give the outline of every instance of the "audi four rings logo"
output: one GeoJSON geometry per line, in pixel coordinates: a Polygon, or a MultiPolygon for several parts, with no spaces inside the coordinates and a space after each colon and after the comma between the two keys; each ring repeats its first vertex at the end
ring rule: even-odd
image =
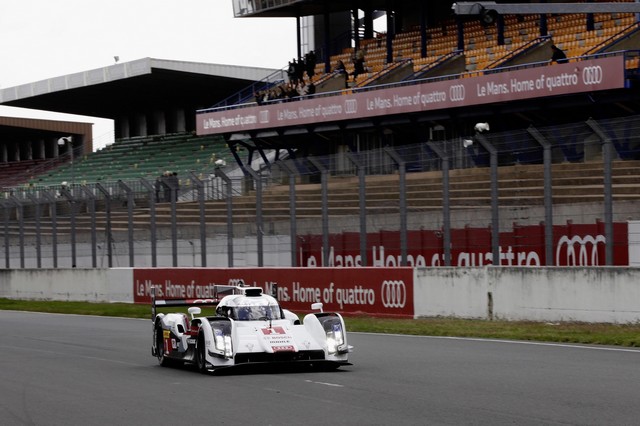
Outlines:
{"type": "Polygon", "coordinates": [[[450,100],[455,102],[464,101],[465,97],[465,89],[464,85],[454,85],[449,87],[449,96],[450,100]]]}
{"type": "Polygon", "coordinates": [[[603,71],[601,66],[586,66],[582,71],[582,80],[585,85],[591,85],[598,84],[602,83],[603,77],[603,71]]]}
{"type": "Polygon", "coordinates": [[[402,280],[386,280],[382,282],[381,293],[381,297],[382,303],[385,308],[401,308],[405,307],[407,295],[407,292],[405,284],[402,280]]]}
{"type": "Polygon", "coordinates": [[[357,100],[353,99],[350,99],[345,101],[345,113],[348,114],[352,114],[357,113],[357,100]]]}

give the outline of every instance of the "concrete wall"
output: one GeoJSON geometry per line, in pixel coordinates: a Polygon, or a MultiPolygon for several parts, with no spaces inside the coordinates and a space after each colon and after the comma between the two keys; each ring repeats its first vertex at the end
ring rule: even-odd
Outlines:
{"type": "Polygon", "coordinates": [[[539,267],[534,268],[518,267],[511,268],[486,267],[482,268],[440,268],[416,269],[414,277],[415,317],[432,317],[436,316],[470,318],[542,321],[569,321],[615,323],[631,323],[640,321],[640,269],[620,267],[555,268],[539,267]]]}
{"type": "Polygon", "coordinates": [[[85,301],[94,302],[133,302],[133,269],[127,268],[115,268],[113,269],[78,269],[0,270],[0,297],[33,300],[85,301]]]}
{"type": "MultiPolygon", "coordinates": [[[[414,317],[452,317],[476,319],[491,319],[545,321],[553,322],[572,321],[603,323],[635,323],[640,321],[640,268],[612,267],[549,268],[543,267],[530,268],[524,267],[486,267],[482,268],[415,268],[414,273],[414,317]]],[[[0,297],[22,299],[103,302],[133,302],[133,268],[115,268],[110,269],[51,269],[29,270],[0,270],[0,297]]]]}

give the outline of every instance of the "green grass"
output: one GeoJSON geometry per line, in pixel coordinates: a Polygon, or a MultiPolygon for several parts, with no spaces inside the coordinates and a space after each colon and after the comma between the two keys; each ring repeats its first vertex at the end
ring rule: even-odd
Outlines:
{"type": "MultiPolygon", "coordinates": [[[[362,316],[344,317],[348,331],[416,335],[486,338],[570,343],[594,344],[633,347],[640,347],[640,324],[617,325],[613,324],[563,323],[516,322],[454,319],[450,318],[402,319],[377,318],[362,316]]],[[[151,319],[150,306],[119,303],[97,303],[46,301],[26,301],[0,298],[0,309],[86,315],[108,316],[151,319]]]]}

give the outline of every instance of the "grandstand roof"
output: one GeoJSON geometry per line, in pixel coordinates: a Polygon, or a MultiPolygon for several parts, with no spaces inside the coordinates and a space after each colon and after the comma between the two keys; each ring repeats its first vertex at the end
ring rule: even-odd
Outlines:
{"type": "Polygon", "coordinates": [[[0,104],[19,107],[116,119],[130,112],[143,111],[181,106],[190,111],[211,106],[213,101],[227,97],[246,87],[250,82],[258,81],[277,70],[272,69],[145,58],[134,61],[119,63],[105,67],[48,79],[0,90],[0,104]]]}
{"type": "MultiPolygon", "coordinates": [[[[254,5],[257,10],[253,13],[247,13],[243,16],[250,17],[289,17],[304,16],[321,15],[327,11],[331,13],[346,11],[351,10],[357,2],[346,2],[343,0],[288,0],[279,2],[267,3],[264,6],[254,5]]],[[[420,5],[421,0],[404,0],[401,2],[390,2],[387,0],[367,0],[367,2],[361,2],[360,7],[369,7],[373,10],[386,10],[388,6],[395,7],[401,6],[406,8],[411,7],[415,9],[416,5],[420,5]]]]}

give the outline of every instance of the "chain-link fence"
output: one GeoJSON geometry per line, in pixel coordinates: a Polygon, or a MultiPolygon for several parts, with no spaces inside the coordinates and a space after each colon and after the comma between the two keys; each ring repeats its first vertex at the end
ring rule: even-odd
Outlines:
{"type": "Polygon", "coordinates": [[[5,268],[129,267],[346,266],[450,265],[479,266],[500,258],[500,265],[612,265],[629,263],[629,220],[640,220],[639,197],[640,116],[499,133],[491,132],[480,122],[475,134],[459,139],[305,158],[289,158],[248,170],[220,168],[204,179],[191,175],[186,186],[168,182],[160,184],[143,180],[39,189],[17,189],[3,193],[0,251],[5,268]]]}

